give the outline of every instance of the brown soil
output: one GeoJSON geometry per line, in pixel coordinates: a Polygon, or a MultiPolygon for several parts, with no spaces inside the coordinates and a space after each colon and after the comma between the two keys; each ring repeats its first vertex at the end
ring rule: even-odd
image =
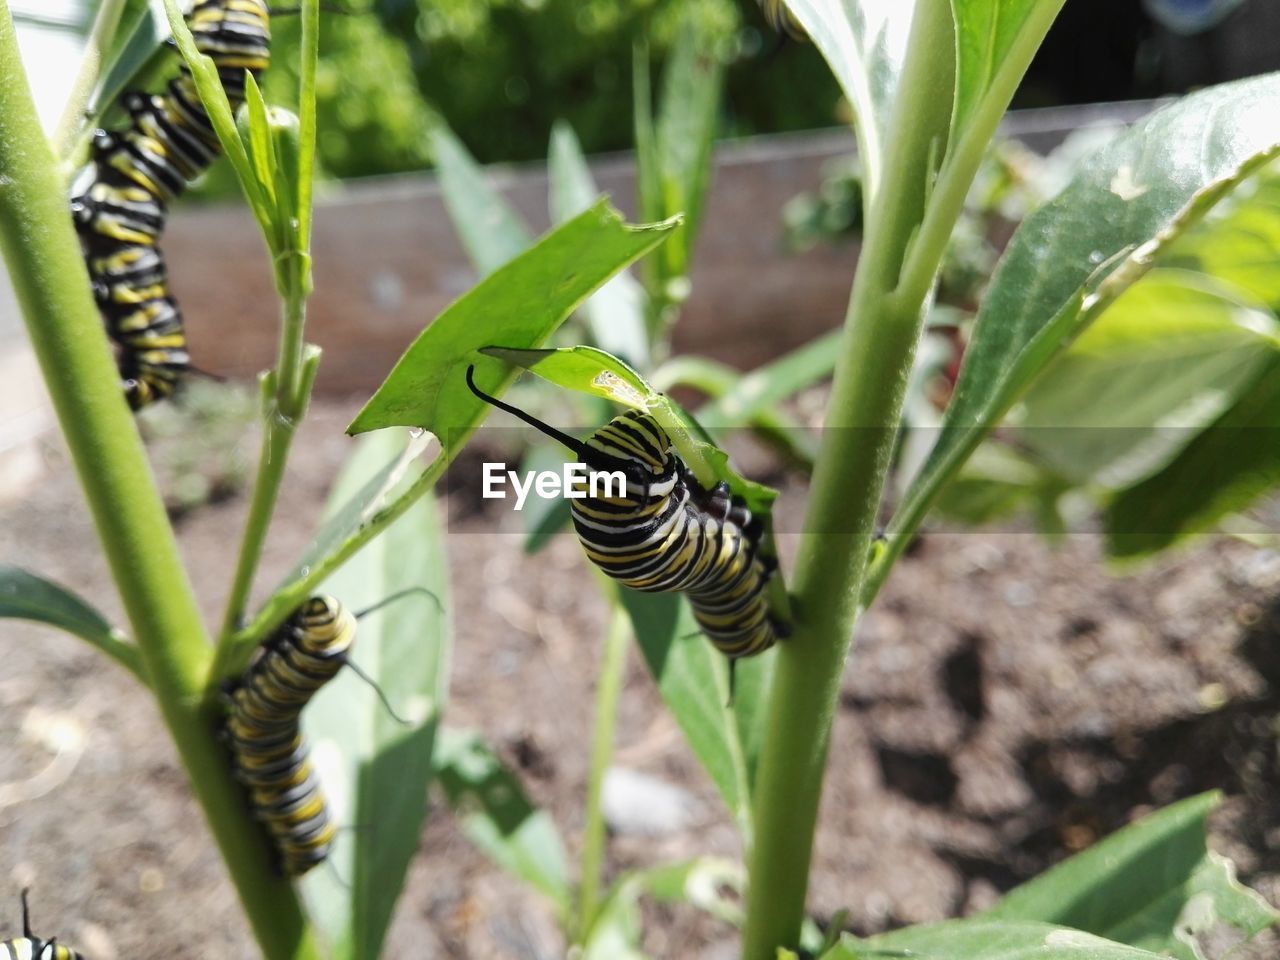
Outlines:
{"type": "MultiPolygon", "coordinates": [[[[850,927],[861,932],[973,912],[1010,887],[1153,807],[1213,787],[1229,799],[1215,821],[1213,843],[1273,902],[1280,902],[1280,758],[1280,558],[1236,543],[1207,543],[1122,580],[1106,574],[1094,539],[1078,536],[1054,551],[1030,534],[928,535],[899,568],[862,628],[836,722],[810,902],[820,919],[848,908],[850,927]]],[[[47,629],[4,621],[0,696],[0,866],[0,934],[14,927],[18,886],[32,885],[38,932],[57,933],[96,960],[185,960],[256,957],[227,880],[153,706],[127,676],[78,641],[47,629]],[[50,763],[50,737],[83,734],[75,766],[13,791],[50,763]]],[[[604,612],[573,541],[561,536],[536,560],[522,555],[509,518],[484,515],[464,490],[452,496],[450,531],[457,629],[449,723],[482,728],[558,820],[572,851],[581,828],[590,706],[604,612]]],[[[473,852],[447,812],[436,808],[429,818],[388,945],[388,955],[418,958],[554,958],[563,951],[544,905],[473,852]]],[[[723,810],[633,655],[619,727],[619,762],[690,789],[699,802],[697,822],[664,838],[616,836],[609,847],[611,872],[709,852],[736,856],[736,842],[723,810]]],[[[47,478],[21,502],[0,506],[0,562],[20,564],[74,587],[117,618],[119,609],[63,451],[49,450],[47,478]]],[[[341,434],[352,405],[322,403],[303,430],[260,581],[273,584],[298,556],[349,443],[341,434]]],[[[239,496],[192,512],[179,525],[180,544],[207,616],[218,614],[245,503],[239,496]]],[[[649,909],[647,949],[654,957],[734,957],[732,932],[688,909],[649,909]]],[[[1277,939],[1250,947],[1254,960],[1275,956],[1277,939]]]]}

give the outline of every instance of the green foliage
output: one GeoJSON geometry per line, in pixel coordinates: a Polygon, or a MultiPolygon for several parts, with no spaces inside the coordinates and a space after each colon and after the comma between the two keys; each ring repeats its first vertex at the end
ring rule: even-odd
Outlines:
{"type": "MultiPolygon", "coordinates": [[[[418,500],[393,527],[354,556],[320,587],[355,611],[386,603],[360,620],[351,659],[387,699],[389,706],[353,670],[345,670],[317,694],[302,718],[329,802],[340,822],[363,826],[339,833],[330,856],[331,869],[313,870],[303,881],[303,891],[315,923],[323,931],[334,960],[377,960],[408,866],[417,851],[438,724],[446,704],[451,637],[448,563],[445,551],[443,521],[434,498],[426,496],[418,500]]],[[[404,447],[403,431],[387,431],[362,438],[330,493],[328,513],[338,510],[404,447]]]]}
{"type": "Polygon", "coordinates": [[[406,42],[420,88],[427,101],[446,115],[452,127],[484,163],[542,157],[554,121],[565,120],[578,132],[589,152],[623,148],[630,143],[628,70],[633,39],[649,36],[658,49],[666,50],[679,32],[679,22],[687,8],[709,34],[732,39],[737,28],[737,5],[729,0],[648,0],[642,4],[620,0],[547,0],[533,5],[516,0],[379,0],[373,5],[389,32],[406,42]]]}
{"type": "Polygon", "coordinates": [[[1230,863],[1206,849],[1207,818],[1220,801],[1216,792],[1187,799],[1148,816],[1010,892],[983,917],[988,920],[1035,921],[1065,925],[1123,944],[1185,960],[1205,960],[1197,938],[1218,932],[1218,926],[1229,926],[1246,939],[1280,920],[1280,914],[1255,893],[1236,882],[1230,863]]]}
{"type": "Polygon", "coordinates": [[[120,630],[114,627],[93,607],[72,591],[17,567],[0,566],[0,619],[23,619],[45,624],[65,631],[83,639],[107,653],[143,680],[141,661],[137,650],[120,630]]]}
{"type": "MultiPolygon", "coordinates": [[[[864,940],[846,935],[835,948],[823,955],[823,960],[901,960],[906,957],[927,960],[1158,960],[1159,954],[1118,944],[1078,930],[1042,923],[972,919],[912,927],[864,940]]],[[[780,950],[778,958],[795,958],[794,954],[780,950]]]]}
{"type": "MultiPolygon", "coordinates": [[[[1280,136],[1271,107],[1280,91],[1280,77],[1273,75],[1212,88],[1188,97],[1144,120],[1083,164],[1075,178],[1057,198],[1028,217],[1012,239],[982,304],[942,433],[890,525],[891,534],[914,528],[946,481],[1030,383],[1126,289],[1147,273],[1158,254],[1205,216],[1229,191],[1280,151],[1280,136]]],[[[870,587],[872,595],[883,578],[876,575],[870,587]]],[[[897,552],[890,551],[884,565],[885,571],[897,552]]]]}
{"type": "MultiPolygon", "coordinates": [[[[477,363],[477,380],[492,394],[496,363],[474,355],[482,346],[497,345],[524,348],[538,347],[589,294],[625,265],[657,246],[675,226],[675,222],[635,227],[626,225],[618,214],[602,202],[544,237],[537,245],[504,266],[455,303],[419,336],[348,429],[355,433],[392,425],[411,425],[431,431],[448,450],[458,446],[489,410],[486,404],[467,390],[462,377],[469,362],[477,363]]],[[[499,382],[506,384],[514,377],[504,372],[499,382]]]]}
{"type": "Polygon", "coordinates": [[[516,776],[504,765],[489,745],[474,731],[441,730],[435,758],[436,775],[451,808],[462,818],[463,831],[487,857],[550,899],[563,919],[571,910],[572,894],[562,841],[552,819],[529,800],[516,776]]]}

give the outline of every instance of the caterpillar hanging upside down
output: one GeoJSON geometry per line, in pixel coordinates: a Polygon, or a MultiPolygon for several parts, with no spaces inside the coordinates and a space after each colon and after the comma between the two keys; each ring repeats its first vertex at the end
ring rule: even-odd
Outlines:
{"type": "Polygon", "coordinates": [[[31,930],[27,897],[28,892],[25,888],[21,893],[23,937],[0,941],[0,960],[85,960],[82,954],[66,946],[56,942],[56,938],[45,940],[33,934],[31,930]]]}
{"type": "Polygon", "coordinates": [[[356,634],[356,618],[333,597],[317,596],[305,601],[261,648],[260,653],[240,681],[227,687],[228,715],[223,728],[237,778],[247,787],[253,814],[266,825],[277,851],[281,871],[288,876],[298,876],[325,860],[337,832],[300,728],[300,714],[313,695],[345,666],[356,634]]]}
{"type": "Polygon", "coordinates": [[[620,471],[627,479],[625,497],[593,496],[570,500],[575,531],[589,559],[610,577],[643,592],[680,592],[688,598],[697,622],[714,647],[732,661],[764,652],[786,634],[785,626],[771,615],[767,593],[775,563],[760,554],[762,525],[742,503],[731,497],[726,483],[707,491],[692,475],[658,422],[648,414],[629,409],[580,442],[480,390],[474,382],[473,367],[467,368],[468,387],[480,399],[523,420],[571,450],[593,471],[620,471]]]}
{"type": "MultiPolygon", "coordinates": [[[[131,117],[129,127],[116,131],[98,130],[93,138],[92,159],[78,178],[70,205],[84,249],[95,296],[109,336],[117,345],[119,366],[127,401],[135,411],[172,394],[190,365],[182,312],[170,290],[167,269],[158,244],[170,206],[191,182],[208,168],[221,149],[209,117],[202,104],[186,63],[160,96],[134,91],[124,94],[123,105],[131,117]]],[[[265,0],[196,0],[186,19],[198,51],[213,59],[233,111],[245,101],[246,72],[257,76],[269,65],[269,12],[265,0]]]]}

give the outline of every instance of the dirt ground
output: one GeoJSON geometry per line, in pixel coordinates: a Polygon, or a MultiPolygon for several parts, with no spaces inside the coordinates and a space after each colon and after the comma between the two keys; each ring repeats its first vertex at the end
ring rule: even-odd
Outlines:
{"type": "MultiPolygon", "coordinates": [[[[851,929],[867,932],[978,911],[1010,887],[1152,808],[1212,787],[1227,792],[1211,841],[1274,903],[1280,894],[1280,557],[1236,543],[1212,542],[1120,580],[1102,569],[1096,539],[1078,535],[1054,550],[1030,534],[928,534],[901,564],[862,627],[841,697],[815,860],[811,905],[821,919],[848,908],[851,929]]],[[[5,621],[0,628],[0,905],[0,935],[15,928],[18,887],[32,885],[37,930],[77,946],[94,960],[247,960],[256,956],[232,892],[153,706],[126,675],[76,640],[47,629],[5,621]]],[[[457,494],[449,537],[457,623],[449,724],[480,727],[522,773],[533,796],[552,810],[574,854],[581,826],[591,699],[604,613],[573,539],[561,536],[537,559],[522,555],[517,538],[493,534],[496,519],[457,494]]],[[[432,808],[388,944],[388,957],[551,960],[564,952],[544,905],[473,852],[446,811],[432,808]]],[[[612,872],[707,852],[736,856],[736,842],[723,810],[633,653],[619,726],[618,763],[688,789],[697,805],[692,823],[662,837],[616,835],[608,848],[612,872]]],[[[64,453],[51,443],[45,477],[20,501],[0,505],[0,563],[20,564],[73,587],[114,616],[120,611],[64,453]]],[[[272,584],[299,555],[349,442],[341,433],[354,406],[327,401],[306,422],[259,581],[272,584]]],[[[245,499],[234,497],[186,515],[179,527],[180,543],[207,616],[215,619],[226,587],[245,499]]],[[[735,956],[733,932],[687,909],[649,909],[647,950],[660,958],[735,956]]],[[[1234,956],[1276,957],[1274,937],[1234,956]]]]}

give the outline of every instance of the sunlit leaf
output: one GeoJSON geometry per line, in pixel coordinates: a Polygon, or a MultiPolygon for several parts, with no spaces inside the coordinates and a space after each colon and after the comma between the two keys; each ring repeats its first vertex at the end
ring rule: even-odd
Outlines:
{"type": "MultiPolygon", "coordinates": [[[[354,612],[387,602],[361,619],[350,657],[386,697],[391,708],[349,667],[317,694],[302,716],[322,785],[341,829],[330,858],[331,869],[313,870],[302,883],[313,917],[338,958],[373,960],[378,957],[407,869],[417,847],[432,770],[433,745],[447,690],[450,641],[448,564],[444,546],[443,521],[433,497],[419,499],[401,519],[321,585],[354,612]]],[[[396,430],[364,438],[331,493],[329,513],[341,508],[356,492],[381,477],[383,465],[404,445],[396,430]]]]}
{"type": "Polygon", "coordinates": [[[1276,923],[1280,914],[1254,892],[1236,882],[1232,865],[1206,848],[1206,818],[1221,800],[1216,793],[1207,793],[1180,802],[1148,816],[1010,892],[983,918],[989,920],[1034,920],[1070,926],[1107,939],[1185,960],[1205,960],[1197,945],[1197,937],[1228,925],[1247,938],[1276,923]]]}

